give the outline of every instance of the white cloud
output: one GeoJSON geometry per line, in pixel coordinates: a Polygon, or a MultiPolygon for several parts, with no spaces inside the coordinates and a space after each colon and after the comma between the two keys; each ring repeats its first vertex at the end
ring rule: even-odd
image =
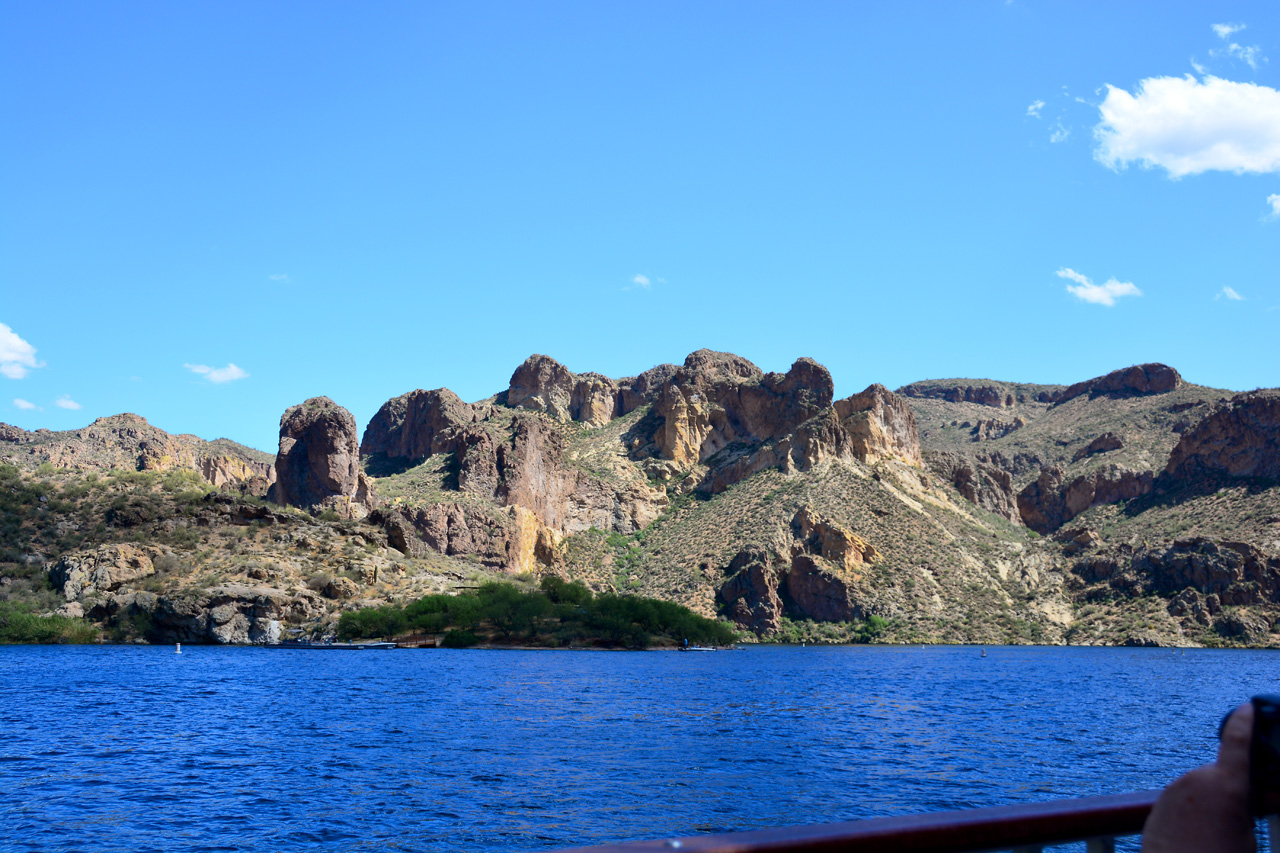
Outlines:
{"type": "Polygon", "coordinates": [[[1199,82],[1189,75],[1181,78],[1171,77],[1150,78],[1140,82],[1134,95],[1108,84],[1106,97],[1099,107],[1102,119],[1093,132],[1098,145],[1094,158],[1107,167],[1118,170],[1136,162],[1145,168],[1161,167],[1174,179],[1213,170],[1240,173],[1280,172],[1280,91],[1251,83],[1239,83],[1210,76],[1199,82]]]}
{"type": "Polygon", "coordinates": [[[268,280],[285,283],[289,283],[291,280],[289,274],[272,274],[268,276],[268,280]]]}
{"type": "Polygon", "coordinates": [[[13,405],[19,409],[24,410],[43,410],[34,404],[24,399],[18,398],[13,399],[13,405]]]}
{"type": "Polygon", "coordinates": [[[1068,292],[1085,302],[1113,307],[1117,298],[1128,296],[1141,296],[1142,292],[1133,283],[1117,281],[1114,277],[1101,285],[1094,284],[1088,277],[1069,268],[1064,268],[1057,271],[1057,276],[1077,282],[1077,285],[1067,285],[1068,292]]]}
{"type": "Polygon", "coordinates": [[[71,410],[78,410],[82,408],[81,404],[76,402],[68,395],[65,394],[55,401],[55,405],[60,408],[71,410]]]}
{"type": "Polygon", "coordinates": [[[1219,293],[1215,296],[1215,300],[1222,299],[1224,298],[1233,301],[1243,301],[1245,298],[1229,286],[1224,286],[1219,293]]]}
{"type": "Polygon", "coordinates": [[[1065,127],[1059,120],[1053,127],[1049,140],[1052,143],[1059,143],[1067,140],[1070,135],[1070,129],[1065,127]]]}
{"type": "Polygon", "coordinates": [[[632,278],[632,283],[642,288],[647,289],[651,287],[651,282],[648,276],[642,274],[638,274],[632,278]]]}
{"type": "Polygon", "coordinates": [[[1044,100],[1036,100],[1026,108],[1026,116],[1040,118],[1041,116],[1041,111],[1045,105],[1044,100]]]}
{"type": "Polygon", "coordinates": [[[221,383],[246,378],[250,375],[247,372],[232,363],[222,368],[213,368],[206,365],[185,363],[184,367],[193,372],[205,376],[210,382],[221,383]]]}
{"type": "Polygon", "coordinates": [[[1272,194],[1265,199],[1271,208],[1270,218],[1280,217],[1280,194],[1272,194]]]}
{"type": "Polygon", "coordinates": [[[1245,29],[1247,25],[1241,24],[1220,23],[1211,25],[1212,29],[1219,38],[1225,40],[1235,33],[1245,29]]]}
{"type": "Polygon", "coordinates": [[[12,379],[20,379],[26,376],[30,369],[42,367],[43,363],[37,361],[35,357],[36,348],[13,332],[7,325],[0,323],[0,374],[12,379]]]}

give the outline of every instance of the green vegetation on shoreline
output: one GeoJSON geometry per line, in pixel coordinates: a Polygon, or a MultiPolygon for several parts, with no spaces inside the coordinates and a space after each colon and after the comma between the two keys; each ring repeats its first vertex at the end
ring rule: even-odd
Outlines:
{"type": "Polygon", "coordinates": [[[464,648],[478,643],[545,646],[551,648],[581,647],[632,648],[689,643],[722,645],[735,642],[736,633],[730,625],[703,617],[680,605],[655,599],[607,594],[594,595],[586,586],[551,576],[542,579],[539,591],[523,592],[510,583],[492,582],[481,585],[475,593],[425,596],[403,607],[391,605],[343,613],[337,630],[340,639],[385,638],[414,634],[443,634],[443,645],[464,648]]]}
{"type": "Polygon", "coordinates": [[[29,606],[12,602],[0,601],[0,644],[83,644],[97,641],[100,631],[82,620],[55,615],[41,616],[32,612],[29,606]]]}

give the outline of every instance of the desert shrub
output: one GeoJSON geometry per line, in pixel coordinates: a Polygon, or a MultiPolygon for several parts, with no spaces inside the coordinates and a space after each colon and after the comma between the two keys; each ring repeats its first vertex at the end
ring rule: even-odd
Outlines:
{"type": "Polygon", "coordinates": [[[476,645],[479,641],[477,636],[472,631],[461,629],[452,629],[446,632],[442,640],[442,644],[446,647],[451,648],[463,648],[476,645]]]}
{"type": "Polygon", "coordinates": [[[54,615],[42,616],[33,613],[27,605],[11,602],[0,602],[0,643],[18,643],[33,644],[68,643],[81,644],[91,642],[97,638],[97,631],[82,620],[54,615]]]}
{"type": "Polygon", "coordinates": [[[328,572],[320,571],[311,574],[307,580],[307,587],[313,591],[320,592],[326,588],[333,578],[328,572]]]}

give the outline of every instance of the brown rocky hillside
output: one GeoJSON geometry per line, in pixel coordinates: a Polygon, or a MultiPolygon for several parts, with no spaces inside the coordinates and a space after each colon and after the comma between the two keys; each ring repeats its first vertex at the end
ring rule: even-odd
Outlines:
{"type": "Polygon", "coordinates": [[[545,355],[530,356],[495,397],[469,404],[446,389],[411,391],[387,401],[361,433],[348,411],[326,397],[306,401],[284,412],[275,460],[233,444],[166,435],[132,414],[102,419],[81,431],[29,433],[0,426],[7,506],[0,595],[91,618],[112,636],[211,642],[258,642],[291,630],[326,631],[342,610],[505,577],[527,584],[548,573],[586,582],[595,589],[658,596],[728,620],[761,639],[866,640],[909,642],[1052,642],[1276,645],[1280,640],[1280,396],[1271,391],[1242,395],[1191,385],[1166,365],[1141,365],[1065,387],[964,379],[917,382],[892,392],[879,384],[837,401],[829,371],[804,357],[784,373],[766,373],[741,356],[702,350],[622,380],[572,371],[545,355]]]}

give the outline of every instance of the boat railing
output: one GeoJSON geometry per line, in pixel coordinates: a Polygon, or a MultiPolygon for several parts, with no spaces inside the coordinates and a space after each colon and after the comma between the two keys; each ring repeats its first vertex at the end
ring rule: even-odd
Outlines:
{"type": "MultiPolygon", "coordinates": [[[[884,817],[850,822],[765,829],[735,833],[673,838],[575,848],[557,853],[703,853],[867,853],[911,851],[915,853],[980,853],[984,851],[1010,851],[1030,853],[1052,845],[1078,844],[1087,853],[1112,853],[1117,837],[1139,835],[1160,790],[1124,794],[943,812],[884,817]]],[[[1271,832],[1277,828],[1272,817],[1271,832]]]]}

